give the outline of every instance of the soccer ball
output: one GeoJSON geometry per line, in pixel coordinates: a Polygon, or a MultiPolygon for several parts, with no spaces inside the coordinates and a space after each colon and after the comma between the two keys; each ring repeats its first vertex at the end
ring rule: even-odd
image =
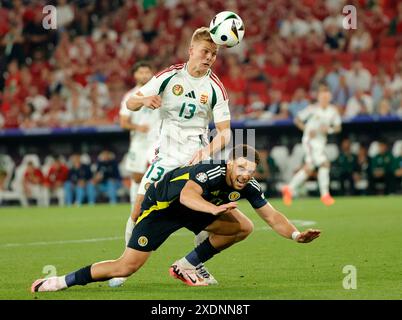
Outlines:
{"type": "Polygon", "coordinates": [[[233,12],[229,11],[224,11],[219,13],[214,17],[210,23],[209,31],[213,41],[217,44],[223,46],[230,47],[234,47],[242,41],[245,31],[243,22],[240,16],[233,12]]]}

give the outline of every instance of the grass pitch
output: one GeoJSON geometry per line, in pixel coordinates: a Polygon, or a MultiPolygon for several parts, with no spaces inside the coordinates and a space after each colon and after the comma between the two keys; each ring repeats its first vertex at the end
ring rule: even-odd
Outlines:
{"type": "Polygon", "coordinates": [[[219,282],[219,286],[199,287],[195,288],[186,286],[168,275],[168,269],[171,263],[192,250],[193,235],[183,228],[167,240],[138,273],[134,274],[122,288],[109,288],[106,282],[74,287],[62,292],[35,294],[29,292],[30,285],[36,279],[55,272],[59,275],[65,274],[97,261],[118,258],[124,247],[124,231],[129,209],[128,205],[67,208],[0,208],[0,299],[155,299],[188,299],[193,300],[212,299],[262,299],[266,300],[279,299],[402,299],[402,197],[384,197],[337,198],[335,206],[327,208],[317,199],[302,199],[294,201],[294,206],[287,208],[278,200],[272,200],[272,204],[296,224],[301,231],[310,227],[322,229],[322,237],[309,244],[299,244],[281,237],[267,228],[265,224],[246,202],[240,202],[240,208],[255,222],[255,230],[249,238],[214,257],[207,265],[219,282]],[[343,286],[352,274],[343,272],[345,266],[355,266],[357,288],[347,290],[343,286]]]}

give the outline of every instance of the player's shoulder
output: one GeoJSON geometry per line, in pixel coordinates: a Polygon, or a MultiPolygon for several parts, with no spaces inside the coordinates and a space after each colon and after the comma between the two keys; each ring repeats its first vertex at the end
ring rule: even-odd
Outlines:
{"type": "Polygon", "coordinates": [[[208,76],[210,83],[214,89],[215,90],[221,94],[224,100],[226,100],[228,99],[228,95],[226,90],[223,84],[215,73],[210,70],[208,76]]]}
{"type": "Polygon", "coordinates": [[[199,174],[202,173],[204,178],[208,180],[213,180],[226,175],[226,165],[225,161],[207,160],[199,163],[194,166],[194,169],[198,175],[199,174]]]}
{"type": "Polygon", "coordinates": [[[169,66],[169,67],[162,70],[155,74],[155,78],[159,79],[160,77],[165,78],[170,76],[174,74],[183,69],[184,69],[185,65],[185,63],[179,63],[181,64],[176,64],[169,66]]]}
{"type": "Polygon", "coordinates": [[[246,191],[252,192],[256,192],[260,193],[262,192],[262,188],[258,181],[254,178],[251,178],[249,182],[247,183],[246,187],[246,191]]]}

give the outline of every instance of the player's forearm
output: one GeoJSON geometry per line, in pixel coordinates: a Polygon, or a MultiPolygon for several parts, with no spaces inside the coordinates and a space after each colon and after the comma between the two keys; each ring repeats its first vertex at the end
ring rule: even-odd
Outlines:
{"type": "Polygon", "coordinates": [[[275,209],[268,204],[267,206],[256,210],[261,217],[272,229],[280,235],[291,240],[293,232],[298,231],[296,227],[291,223],[289,221],[285,216],[275,209]]]}
{"type": "Polygon", "coordinates": [[[134,96],[132,97],[131,97],[127,100],[126,105],[127,108],[132,111],[137,111],[144,105],[143,98],[145,97],[138,96],[134,96]]]}
{"type": "Polygon", "coordinates": [[[190,209],[197,211],[213,214],[216,209],[215,205],[203,199],[202,196],[195,192],[187,191],[182,191],[180,195],[180,203],[190,209]]]}
{"type": "Polygon", "coordinates": [[[289,221],[286,217],[279,212],[276,212],[269,223],[273,230],[282,236],[286,238],[291,239],[292,235],[293,232],[298,231],[296,227],[291,223],[289,221]]]}
{"type": "Polygon", "coordinates": [[[206,153],[211,156],[213,155],[217,152],[221,150],[230,142],[231,134],[230,128],[229,128],[222,130],[218,130],[217,134],[213,139],[209,145],[205,147],[205,149],[206,153]]]}
{"type": "Polygon", "coordinates": [[[294,123],[296,127],[302,131],[304,131],[305,127],[304,123],[299,119],[297,118],[295,118],[294,123]]]}

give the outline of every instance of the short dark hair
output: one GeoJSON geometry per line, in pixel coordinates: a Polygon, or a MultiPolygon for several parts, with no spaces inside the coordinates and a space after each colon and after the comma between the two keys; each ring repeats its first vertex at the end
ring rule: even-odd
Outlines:
{"type": "Polygon", "coordinates": [[[133,65],[132,69],[132,73],[136,72],[139,68],[143,67],[150,68],[148,69],[153,70],[153,64],[152,66],[151,62],[145,60],[141,60],[137,62],[133,65]]]}
{"type": "Polygon", "coordinates": [[[256,165],[259,165],[260,161],[260,156],[257,150],[250,146],[245,144],[240,144],[236,146],[230,151],[229,155],[228,160],[235,160],[238,158],[242,157],[248,160],[249,161],[256,163],[256,165]]]}

